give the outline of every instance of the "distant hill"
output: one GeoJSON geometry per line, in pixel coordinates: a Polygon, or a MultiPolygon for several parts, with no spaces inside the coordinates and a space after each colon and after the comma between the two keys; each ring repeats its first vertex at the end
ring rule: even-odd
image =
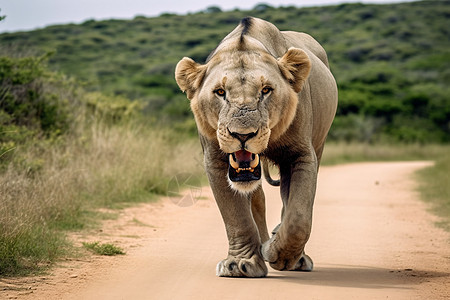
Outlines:
{"type": "Polygon", "coordinates": [[[317,39],[327,50],[332,71],[337,79],[340,91],[338,114],[331,133],[330,139],[367,141],[438,142],[450,142],[450,1],[424,1],[418,2],[384,5],[344,4],[335,6],[308,8],[285,7],[275,8],[261,4],[249,11],[234,11],[222,12],[216,9],[184,16],[168,14],[153,18],[137,17],[132,20],[87,21],[79,25],[72,24],[53,26],[30,32],[9,33],[0,35],[0,55],[40,55],[46,52],[56,51],[49,61],[51,68],[82,80],[89,89],[146,101],[148,114],[167,119],[192,118],[185,96],[179,90],[173,78],[175,64],[184,56],[188,56],[201,63],[226,34],[238,24],[241,18],[250,15],[262,18],[275,24],[279,29],[307,32],[317,39]]]}

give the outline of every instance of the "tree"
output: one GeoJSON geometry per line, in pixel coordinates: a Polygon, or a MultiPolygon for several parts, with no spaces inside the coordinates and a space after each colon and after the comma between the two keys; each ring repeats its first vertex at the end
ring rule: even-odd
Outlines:
{"type": "Polygon", "coordinates": [[[208,6],[210,7],[206,8],[205,13],[218,13],[222,12],[221,8],[217,6],[208,6]]]}
{"type": "Polygon", "coordinates": [[[259,12],[264,12],[269,9],[273,8],[273,7],[267,4],[263,3],[260,3],[258,4],[252,9],[259,12]]]}

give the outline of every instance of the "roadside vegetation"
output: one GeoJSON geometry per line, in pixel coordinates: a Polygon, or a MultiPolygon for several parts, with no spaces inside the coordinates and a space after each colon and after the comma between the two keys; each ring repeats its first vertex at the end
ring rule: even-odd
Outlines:
{"type": "MultiPolygon", "coordinates": [[[[53,26],[34,31],[0,34],[0,276],[27,274],[43,270],[64,255],[71,255],[73,248],[66,236],[70,232],[89,228],[108,216],[97,209],[104,207],[119,209],[135,203],[153,201],[166,194],[170,181],[178,173],[203,177],[202,155],[188,101],[178,88],[173,77],[175,65],[183,56],[189,56],[201,62],[225,35],[236,26],[241,18],[251,14],[275,23],[279,28],[309,32],[325,46],[340,89],[340,104],[324,155],[324,164],[373,160],[436,160],[436,165],[420,173],[425,183],[421,190],[429,201],[437,201],[436,212],[450,219],[450,200],[448,184],[450,128],[449,77],[450,63],[448,34],[449,2],[437,1],[418,2],[387,5],[346,4],[319,8],[272,7],[258,4],[253,10],[222,12],[217,6],[188,16],[165,14],[155,18],[137,17],[132,20],[87,21],[79,25],[72,24],[53,26]]],[[[99,242],[83,246],[96,251],[104,246],[99,242]]]]}
{"type": "Polygon", "coordinates": [[[196,140],[189,138],[186,134],[148,125],[142,114],[139,102],[132,102],[120,96],[106,96],[96,92],[90,93],[82,89],[74,80],[48,70],[45,57],[33,57],[17,58],[1,57],[0,62],[0,214],[0,275],[25,273],[44,268],[69,250],[70,246],[65,237],[67,231],[80,230],[92,225],[103,216],[95,210],[100,207],[120,208],[131,203],[154,201],[159,195],[166,195],[169,179],[180,172],[203,176],[200,161],[201,149],[196,140]]]}
{"type": "Polygon", "coordinates": [[[429,203],[431,207],[431,211],[440,217],[438,225],[450,232],[450,157],[450,149],[447,148],[447,151],[441,155],[435,158],[435,164],[432,166],[424,169],[417,172],[419,182],[421,183],[419,189],[423,199],[429,203]]]}
{"type": "Polygon", "coordinates": [[[321,164],[324,165],[335,165],[345,163],[372,161],[403,161],[426,160],[437,160],[446,156],[450,151],[450,145],[444,144],[420,144],[382,143],[373,144],[356,142],[351,143],[341,142],[328,142],[325,147],[321,164]]]}
{"type": "Polygon", "coordinates": [[[125,252],[119,247],[112,244],[108,243],[103,244],[97,241],[98,242],[94,242],[88,243],[87,242],[83,243],[83,247],[89,250],[98,255],[110,256],[121,255],[125,255],[125,252]]]}
{"type": "Polygon", "coordinates": [[[435,143],[450,142],[450,106],[448,102],[450,75],[450,30],[448,24],[450,9],[450,1],[415,1],[409,3],[389,4],[385,5],[343,4],[335,6],[299,8],[295,7],[282,7],[276,8],[261,4],[248,11],[237,10],[222,12],[217,6],[189,15],[164,14],[154,18],[138,16],[131,20],[90,20],[78,25],[74,24],[52,26],[30,32],[19,32],[0,35],[0,48],[41,55],[50,51],[55,53],[50,58],[50,68],[81,79],[88,89],[140,100],[144,103],[147,117],[183,128],[190,128],[195,135],[195,126],[189,110],[189,104],[177,86],[173,76],[176,63],[184,56],[188,56],[202,63],[224,36],[236,26],[242,18],[250,15],[262,18],[273,23],[282,30],[302,31],[310,34],[322,44],[328,53],[331,68],[337,80],[340,92],[338,113],[329,140],[352,142],[385,143],[399,142],[406,143],[435,143]]]}

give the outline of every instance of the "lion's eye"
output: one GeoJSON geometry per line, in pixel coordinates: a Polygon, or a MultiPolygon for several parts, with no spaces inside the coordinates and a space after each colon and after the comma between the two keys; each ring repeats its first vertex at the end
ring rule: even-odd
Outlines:
{"type": "Polygon", "coordinates": [[[226,91],[222,89],[218,89],[214,91],[215,94],[221,97],[225,97],[226,92],[224,92],[226,91]]]}
{"type": "Polygon", "coordinates": [[[262,94],[265,95],[269,94],[273,89],[270,87],[264,87],[261,91],[262,94]]]}

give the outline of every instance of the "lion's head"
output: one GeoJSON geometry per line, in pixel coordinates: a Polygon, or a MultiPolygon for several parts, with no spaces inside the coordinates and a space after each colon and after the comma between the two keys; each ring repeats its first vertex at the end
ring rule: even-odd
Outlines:
{"type": "Polygon", "coordinates": [[[272,46],[265,45],[258,39],[250,35],[251,22],[235,29],[236,34],[227,36],[211,55],[206,64],[199,64],[186,57],[177,64],[175,73],[177,83],[191,101],[191,106],[200,134],[211,140],[217,140],[221,150],[228,154],[229,162],[228,176],[232,187],[241,192],[251,192],[260,184],[261,170],[259,155],[267,148],[268,144],[278,139],[287,129],[295,117],[299,93],[310,72],[310,60],[303,50],[295,48],[286,49],[281,57],[275,57],[269,50],[272,46]]]}

